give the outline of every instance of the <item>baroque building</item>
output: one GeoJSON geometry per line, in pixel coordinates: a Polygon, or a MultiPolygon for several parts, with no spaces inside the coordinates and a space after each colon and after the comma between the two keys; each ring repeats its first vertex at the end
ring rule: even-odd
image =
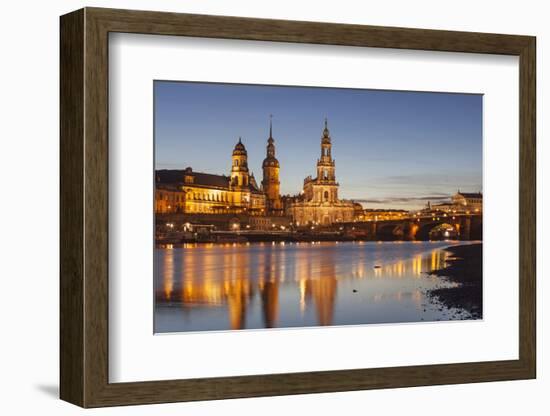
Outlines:
{"type": "Polygon", "coordinates": [[[453,205],[460,207],[464,210],[470,210],[476,212],[482,211],[483,197],[481,192],[475,193],[469,193],[461,192],[459,189],[456,194],[452,196],[452,201],[453,205]]]}
{"type": "Polygon", "coordinates": [[[248,167],[248,153],[240,137],[234,148],[231,157],[231,169],[228,176],[193,171],[191,167],[181,170],[156,170],[155,213],[216,214],[244,214],[250,216],[249,226],[255,229],[270,229],[276,226],[285,227],[291,219],[296,226],[323,225],[352,221],[361,210],[361,206],[350,201],[339,199],[338,194],[339,185],[335,174],[335,162],[332,156],[332,144],[326,118],[325,125],[321,139],[321,155],[317,162],[317,174],[315,178],[308,176],[304,181],[303,190],[300,195],[282,198],[280,194],[280,164],[276,157],[271,119],[266,149],[266,156],[262,164],[263,177],[260,187],[248,167]]]}
{"type": "Polygon", "coordinates": [[[481,192],[473,193],[466,193],[459,190],[453,195],[449,201],[437,204],[432,204],[429,200],[426,206],[422,211],[425,212],[432,212],[463,213],[474,214],[483,212],[483,196],[481,192]]]}
{"type": "Polygon", "coordinates": [[[156,170],[155,208],[155,212],[160,213],[222,214],[233,213],[246,213],[252,215],[266,215],[266,195],[259,187],[253,175],[249,172],[247,151],[240,137],[232,153],[231,171],[229,176],[195,172],[189,167],[184,170],[156,170]]]}
{"type": "Polygon", "coordinates": [[[327,225],[333,224],[339,222],[348,222],[353,220],[355,208],[353,202],[339,199],[338,194],[339,183],[336,181],[335,168],[335,161],[331,155],[332,145],[327,121],[325,118],[325,125],[321,139],[321,156],[317,161],[317,175],[314,179],[310,175],[304,179],[303,191],[298,197],[294,197],[290,199],[287,207],[287,211],[297,226],[312,225],[316,224],[327,225]]]}

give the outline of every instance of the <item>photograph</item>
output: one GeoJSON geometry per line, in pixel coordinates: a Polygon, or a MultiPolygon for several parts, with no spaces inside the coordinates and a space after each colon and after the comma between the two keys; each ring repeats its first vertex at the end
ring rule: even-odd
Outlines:
{"type": "Polygon", "coordinates": [[[248,330],[429,322],[483,319],[482,289],[483,187],[483,94],[477,94],[340,88],[312,86],[264,85],[154,80],[154,155],[154,333],[248,330]]]}

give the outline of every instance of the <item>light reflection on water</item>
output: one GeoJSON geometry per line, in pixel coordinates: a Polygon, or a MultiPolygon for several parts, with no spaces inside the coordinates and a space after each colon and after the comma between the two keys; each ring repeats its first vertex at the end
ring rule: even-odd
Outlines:
{"type": "Polygon", "coordinates": [[[435,276],[428,276],[426,272],[443,267],[448,254],[442,248],[459,242],[324,242],[318,243],[188,244],[176,247],[170,245],[155,249],[155,332],[167,332],[334,325],[410,322],[459,319],[468,318],[461,311],[451,310],[435,303],[425,294],[428,289],[452,285],[435,276]]]}

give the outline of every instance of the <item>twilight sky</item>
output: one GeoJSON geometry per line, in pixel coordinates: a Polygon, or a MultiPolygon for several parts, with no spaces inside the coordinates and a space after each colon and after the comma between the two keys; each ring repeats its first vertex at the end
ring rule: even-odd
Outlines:
{"type": "Polygon", "coordinates": [[[195,171],[228,175],[231,167],[231,152],[240,135],[247,149],[249,166],[259,183],[262,177],[261,165],[265,156],[269,127],[269,115],[273,113],[273,134],[281,170],[281,194],[295,194],[301,191],[304,177],[316,174],[316,161],[320,154],[320,140],[326,115],[332,140],[332,154],[336,164],[336,179],[340,183],[339,197],[359,201],[367,208],[386,208],[416,209],[423,207],[428,200],[436,203],[446,199],[458,189],[467,192],[482,191],[482,95],[299,87],[290,87],[154,81],[156,169],[183,169],[190,165],[195,171]]]}

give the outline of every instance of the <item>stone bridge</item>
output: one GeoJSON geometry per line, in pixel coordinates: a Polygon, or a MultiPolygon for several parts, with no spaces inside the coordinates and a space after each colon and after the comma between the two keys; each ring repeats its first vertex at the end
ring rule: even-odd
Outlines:
{"type": "Polygon", "coordinates": [[[430,233],[443,232],[445,237],[463,240],[482,240],[482,214],[457,214],[445,214],[414,216],[404,219],[386,220],[346,223],[342,224],[347,233],[354,234],[374,240],[430,240],[430,233]]]}

